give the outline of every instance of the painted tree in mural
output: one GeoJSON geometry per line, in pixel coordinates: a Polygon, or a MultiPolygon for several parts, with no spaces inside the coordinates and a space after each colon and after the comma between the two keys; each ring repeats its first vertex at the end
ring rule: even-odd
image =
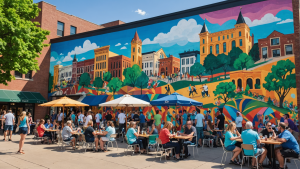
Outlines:
{"type": "Polygon", "coordinates": [[[280,106],[282,109],[283,105],[284,99],[290,91],[292,88],[296,88],[296,78],[295,73],[293,73],[294,68],[295,70],[295,65],[292,61],[288,60],[281,60],[277,62],[277,64],[272,66],[271,71],[265,78],[266,83],[263,83],[263,87],[267,90],[269,91],[273,91],[278,95],[280,102],[280,106]]]}
{"type": "Polygon", "coordinates": [[[201,78],[205,72],[205,67],[204,67],[198,62],[196,62],[192,67],[191,65],[190,74],[193,76],[197,76],[199,79],[201,83],[201,78]]]}
{"type": "Polygon", "coordinates": [[[221,66],[224,72],[224,77],[226,80],[226,73],[229,67],[231,59],[227,55],[222,53],[223,54],[219,54],[217,57],[219,64],[220,68],[221,66]]]}
{"type": "Polygon", "coordinates": [[[259,60],[260,60],[259,55],[259,50],[258,43],[255,43],[252,47],[248,55],[252,57],[253,61],[255,62],[259,60]]]}
{"type": "Polygon", "coordinates": [[[234,61],[234,65],[233,65],[235,69],[242,70],[246,68],[246,70],[251,66],[255,63],[254,62],[252,58],[253,57],[251,57],[245,53],[241,53],[243,54],[240,54],[238,58],[234,61]]]}
{"type": "Polygon", "coordinates": [[[207,71],[211,72],[211,75],[213,81],[213,71],[217,69],[219,67],[219,63],[217,57],[215,55],[211,54],[207,55],[204,61],[203,67],[204,66],[206,70],[207,71]]]}
{"type": "Polygon", "coordinates": [[[49,73],[49,80],[48,84],[49,82],[48,89],[49,94],[50,93],[53,87],[53,75],[52,77],[51,73],[49,73]]]}
{"type": "Polygon", "coordinates": [[[115,77],[116,78],[112,78],[112,80],[110,80],[109,84],[108,82],[107,88],[108,86],[110,90],[113,94],[114,96],[115,92],[119,91],[122,87],[122,82],[119,78],[115,77]]]}
{"type": "Polygon", "coordinates": [[[7,85],[7,82],[9,82],[15,78],[11,71],[17,71],[22,74],[27,74],[29,70],[35,71],[39,70],[39,65],[37,59],[40,53],[44,47],[49,45],[43,43],[47,39],[46,37],[50,32],[46,30],[41,29],[38,22],[32,22],[32,19],[36,18],[39,14],[40,9],[38,8],[38,4],[33,2],[32,0],[16,0],[12,1],[2,0],[0,3],[0,50],[0,84],[7,85]]]}
{"type": "Polygon", "coordinates": [[[216,96],[217,98],[221,98],[224,102],[225,105],[230,99],[235,97],[235,93],[236,85],[231,82],[223,82],[219,83],[216,87],[216,89],[217,90],[213,91],[215,97],[216,96]]]}
{"type": "Polygon", "coordinates": [[[239,56],[242,52],[243,54],[243,51],[238,47],[233,47],[232,49],[228,54],[228,55],[230,58],[230,66],[233,66],[235,61],[239,56]]]}
{"type": "Polygon", "coordinates": [[[124,77],[125,75],[124,85],[131,86],[131,87],[135,87],[136,82],[138,77],[140,76],[142,71],[141,72],[141,68],[137,65],[135,64],[131,67],[126,68],[124,72],[123,73],[124,77]]]}
{"type": "Polygon", "coordinates": [[[90,83],[91,79],[89,74],[87,73],[83,73],[80,77],[79,81],[79,85],[83,86],[83,89],[85,85],[86,86],[90,85],[90,83]]]}
{"type": "Polygon", "coordinates": [[[93,82],[94,87],[97,89],[97,96],[98,94],[98,89],[103,87],[103,83],[104,83],[101,77],[96,77],[94,81],[93,82]]]}
{"type": "Polygon", "coordinates": [[[109,82],[110,82],[110,81],[112,78],[112,76],[110,72],[107,72],[103,74],[103,80],[109,82]]]}
{"type": "Polygon", "coordinates": [[[138,77],[136,81],[135,86],[141,89],[141,96],[142,94],[142,90],[143,88],[147,88],[148,84],[149,78],[144,72],[141,72],[140,76],[138,77]]]}

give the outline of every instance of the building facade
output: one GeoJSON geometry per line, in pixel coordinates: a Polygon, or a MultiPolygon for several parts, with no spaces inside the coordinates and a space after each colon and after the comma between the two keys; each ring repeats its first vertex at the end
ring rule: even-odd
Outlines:
{"type": "Polygon", "coordinates": [[[266,38],[258,40],[259,51],[260,55],[260,59],[264,59],[268,58],[292,55],[294,54],[294,34],[283,34],[275,30],[266,38]]]}
{"type": "Polygon", "coordinates": [[[108,62],[110,57],[118,56],[119,55],[114,53],[110,51],[109,50],[110,46],[105,46],[95,49],[94,50],[95,56],[94,60],[95,64],[95,67],[94,78],[98,77],[102,77],[103,78],[104,73],[108,72],[108,62]]]}
{"type": "Polygon", "coordinates": [[[154,75],[158,75],[159,71],[159,59],[166,58],[167,58],[165,54],[165,53],[162,48],[157,51],[153,51],[144,53],[142,53],[142,69],[145,73],[145,74],[149,76],[154,75]]]}
{"type": "Polygon", "coordinates": [[[203,64],[205,59],[208,54],[213,54],[217,56],[219,54],[223,53],[227,55],[232,49],[234,47],[239,47],[243,52],[248,54],[252,47],[254,43],[253,39],[255,35],[250,36],[250,29],[248,25],[246,23],[243,16],[241,10],[240,12],[234,28],[218,32],[213,33],[209,33],[209,31],[207,28],[205,23],[204,23],[200,33],[199,35],[200,39],[200,63],[203,64]]]}
{"type": "Polygon", "coordinates": [[[134,36],[132,40],[131,41],[131,65],[132,65],[136,64],[142,69],[142,42],[138,35],[137,31],[136,31],[134,36]]]}
{"type": "Polygon", "coordinates": [[[184,52],[179,54],[180,58],[180,74],[186,74],[186,73],[190,74],[190,70],[191,66],[193,66],[196,62],[200,63],[200,60],[199,51],[195,50],[191,51],[184,51],[184,52]]]}
{"type": "Polygon", "coordinates": [[[63,66],[59,68],[59,81],[61,85],[62,81],[65,81],[66,83],[71,82],[72,76],[72,65],[67,65],[69,66],[63,66]]]}
{"type": "Polygon", "coordinates": [[[160,75],[169,76],[175,73],[177,73],[178,74],[180,70],[180,59],[175,57],[172,55],[171,55],[167,58],[159,59],[159,71],[160,75]]]}
{"type": "Polygon", "coordinates": [[[94,59],[87,59],[89,60],[80,61],[82,62],[77,62],[77,81],[79,84],[80,76],[84,73],[88,73],[90,76],[91,80],[90,84],[91,82],[91,85],[94,79],[94,59]]]}
{"type": "Polygon", "coordinates": [[[127,57],[123,55],[119,55],[119,56],[110,57],[108,60],[108,71],[111,73],[112,77],[117,77],[121,80],[123,81],[125,78],[123,74],[123,72],[126,68],[131,67],[131,62],[130,58],[127,57]]]}

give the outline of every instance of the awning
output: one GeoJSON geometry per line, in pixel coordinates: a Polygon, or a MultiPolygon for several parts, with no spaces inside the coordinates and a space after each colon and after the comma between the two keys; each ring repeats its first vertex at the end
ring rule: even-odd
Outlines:
{"type": "Polygon", "coordinates": [[[99,106],[99,104],[106,102],[106,100],[108,96],[109,95],[98,95],[96,96],[86,96],[81,102],[89,105],[90,106],[99,106]]]}
{"type": "Polygon", "coordinates": [[[48,101],[38,92],[32,92],[22,91],[4,90],[0,90],[0,102],[9,102],[26,103],[44,103],[48,101]]]}

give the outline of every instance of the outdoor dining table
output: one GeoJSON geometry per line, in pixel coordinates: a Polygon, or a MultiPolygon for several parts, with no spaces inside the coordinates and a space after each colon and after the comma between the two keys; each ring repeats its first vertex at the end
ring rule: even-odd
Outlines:
{"type": "Polygon", "coordinates": [[[60,131],[57,129],[48,129],[47,132],[50,132],[52,136],[52,140],[51,140],[53,144],[54,139],[55,140],[56,140],[56,136],[55,132],[60,131]]]}
{"type": "MultiPolygon", "coordinates": [[[[272,139],[266,139],[268,140],[263,139],[259,139],[261,140],[261,143],[268,144],[271,146],[272,154],[273,157],[272,162],[272,168],[274,169],[276,168],[276,164],[275,151],[275,145],[280,145],[283,143],[272,139]]],[[[244,142],[243,141],[242,139],[236,139],[236,141],[240,142],[244,142]]]]}

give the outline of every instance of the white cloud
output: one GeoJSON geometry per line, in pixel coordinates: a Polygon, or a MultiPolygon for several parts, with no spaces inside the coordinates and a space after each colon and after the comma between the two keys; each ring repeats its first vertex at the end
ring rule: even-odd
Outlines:
{"type": "Polygon", "coordinates": [[[144,16],[146,13],[147,12],[140,10],[142,9],[137,9],[135,12],[139,14],[144,16]]]}
{"type": "Polygon", "coordinates": [[[244,17],[244,18],[246,22],[249,27],[253,27],[255,26],[267,24],[279,21],[282,21],[280,20],[282,19],[278,18],[272,14],[270,13],[268,13],[264,15],[260,20],[256,19],[252,21],[247,17],[244,17]]]}
{"type": "Polygon", "coordinates": [[[91,43],[90,40],[86,40],[85,42],[84,40],[83,46],[77,46],[70,52],[68,52],[68,55],[63,59],[63,63],[64,62],[72,61],[74,59],[70,56],[77,54],[85,53],[85,52],[98,48],[97,44],[95,43],[91,43]]]}
{"type": "Polygon", "coordinates": [[[57,64],[61,64],[63,62],[59,61],[58,60],[57,64]]]}
{"type": "Polygon", "coordinates": [[[60,53],[60,55],[63,55],[63,53],[60,53]]]}
{"type": "Polygon", "coordinates": [[[147,38],[143,41],[143,45],[150,44],[155,44],[159,43],[162,47],[169,47],[176,44],[183,46],[187,44],[189,42],[199,42],[199,34],[202,28],[202,25],[198,25],[195,19],[191,19],[187,20],[183,19],[179,21],[177,25],[172,27],[168,33],[159,33],[152,41],[148,38],[147,38]]]}
{"type": "Polygon", "coordinates": [[[53,62],[57,60],[52,56],[51,55],[50,62],[53,62]]]}
{"type": "Polygon", "coordinates": [[[128,45],[128,43],[123,44],[126,45],[128,45]]]}
{"type": "Polygon", "coordinates": [[[122,50],[123,49],[128,49],[124,46],[120,49],[122,50]]]}
{"type": "Polygon", "coordinates": [[[118,43],[114,46],[120,46],[121,44],[122,43],[118,43]]]}
{"type": "Polygon", "coordinates": [[[87,58],[84,57],[79,60],[85,60],[87,58]]]}
{"type": "Polygon", "coordinates": [[[278,24],[281,24],[293,22],[293,19],[288,19],[284,20],[280,22],[276,23],[278,24]]]}

